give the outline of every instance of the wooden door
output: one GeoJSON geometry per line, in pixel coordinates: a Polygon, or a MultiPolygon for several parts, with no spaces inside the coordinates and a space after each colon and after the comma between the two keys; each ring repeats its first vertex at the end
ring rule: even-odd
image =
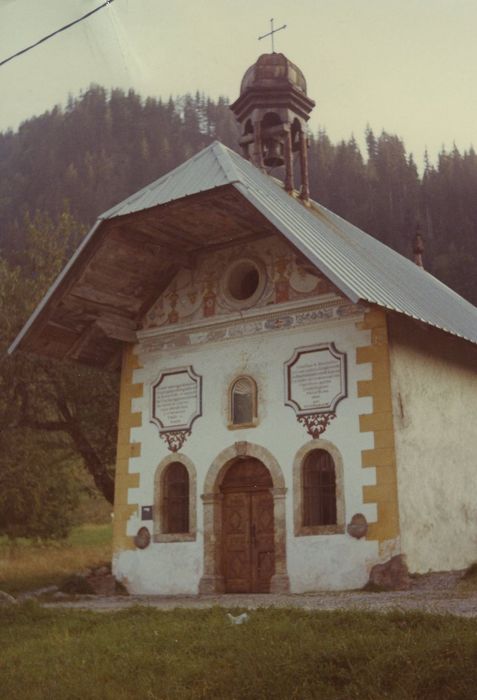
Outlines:
{"type": "Polygon", "coordinates": [[[222,520],[223,550],[223,570],[226,592],[244,593],[255,592],[269,592],[271,578],[274,572],[274,533],[273,498],[269,489],[272,485],[270,476],[264,465],[256,460],[247,460],[231,470],[224,480],[222,490],[224,494],[222,520]]]}
{"type": "Polygon", "coordinates": [[[269,592],[271,578],[274,573],[274,532],[273,497],[269,491],[250,493],[251,505],[251,556],[252,592],[269,592]]]}
{"type": "Polygon", "coordinates": [[[225,588],[226,592],[236,592],[240,593],[251,592],[251,550],[250,509],[249,493],[225,493],[223,504],[223,553],[225,588]]]}

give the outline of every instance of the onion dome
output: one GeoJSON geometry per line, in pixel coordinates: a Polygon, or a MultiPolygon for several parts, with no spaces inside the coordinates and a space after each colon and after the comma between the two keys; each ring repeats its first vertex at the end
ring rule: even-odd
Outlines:
{"type": "Polygon", "coordinates": [[[282,53],[272,53],[270,54],[262,54],[254,64],[248,68],[241,82],[240,94],[242,95],[248,88],[258,88],[262,89],[292,86],[298,89],[306,95],[307,90],[305,78],[301,70],[282,53]]]}

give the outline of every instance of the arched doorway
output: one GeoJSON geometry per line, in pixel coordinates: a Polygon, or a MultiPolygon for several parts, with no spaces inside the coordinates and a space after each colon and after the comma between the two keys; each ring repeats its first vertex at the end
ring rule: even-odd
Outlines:
{"type": "Polygon", "coordinates": [[[201,496],[203,508],[204,566],[199,588],[200,594],[217,594],[225,591],[224,573],[223,514],[223,505],[226,495],[222,488],[226,476],[230,468],[238,463],[252,460],[261,464],[267,471],[272,483],[272,488],[266,486],[273,499],[273,535],[274,573],[269,584],[269,591],[273,593],[289,592],[289,580],[287,572],[286,541],[286,526],[285,503],[286,490],[283,474],[279,464],[272,454],[263,446],[243,441],[230,446],[221,451],[213,461],[207,473],[204,484],[204,491],[201,496]]]}
{"type": "Polygon", "coordinates": [[[225,592],[236,593],[269,593],[270,583],[275,570],[274,533],[274,506],[272,493],[273,483],[270,473],[263,463],[254,458],[239,458],[228,467],[219,490],[223,493],[222,514],[222,563],[225,592]]]}

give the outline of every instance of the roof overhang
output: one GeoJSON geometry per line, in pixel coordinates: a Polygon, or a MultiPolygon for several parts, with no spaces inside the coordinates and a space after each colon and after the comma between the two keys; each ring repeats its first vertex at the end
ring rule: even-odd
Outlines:
{"type": "Polygon", "coordinates": [[[10,353],[18,349],[61,359],[69,358],[93,366],[112,367],[119,365],[122,342],[136,342],[136,333],[145,314],[169,284],[180,268],[193,268],[199,255],[215,249],[270,235],[276,232],[273,226],[230,184],[209,191],[187,196],[152,208],[107,219],[100,218],[40,304],[10,348],[10,353]]]}
{"type": "Polygon", "coordinates": [[[477,309],[434,277],[388,247],[314,201],[309,208],[286,192],[279,183],[218,142],[214,142],[188,161],[103,214],[45,297],[10,348],[10,353],[17,348],[60,358],[71,358],[88,364],[105,367],[118,365],[120,347],[123,342],[134,342],[141,320],[181,267],[193,267],[197,256],[218,248],[279,233],[351,301],[363,301],[405,315],[477,344],[477,309]]]}

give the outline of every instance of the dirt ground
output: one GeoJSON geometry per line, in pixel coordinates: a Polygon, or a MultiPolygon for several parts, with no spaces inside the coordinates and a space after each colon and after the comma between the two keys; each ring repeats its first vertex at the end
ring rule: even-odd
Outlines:
{"type": "Polygon", "coordinates": [[[405,611],[416,610],[441,614],[451,614],[466,617],[477,617],[477,590],[467,592],[461,588],[460,580],[463,572],[442,572],[413,578],[411,589],[406,591],[380,592],[349,591],[343,592],[317,592],[302,594],[230,594],[199,596],[79,596],[73,600],[61,600],[43,603],[47,607],[82,609],[96,611],[112,611],[125,609],[137,605],[147,606],[165,610],[177,608],[203,608],[219,606],[229,610],[236,608],[253,610],[262,607],[295,607],[307,610],[336,610],[340,609],[378,611],[401,610],[405,611]]]}

